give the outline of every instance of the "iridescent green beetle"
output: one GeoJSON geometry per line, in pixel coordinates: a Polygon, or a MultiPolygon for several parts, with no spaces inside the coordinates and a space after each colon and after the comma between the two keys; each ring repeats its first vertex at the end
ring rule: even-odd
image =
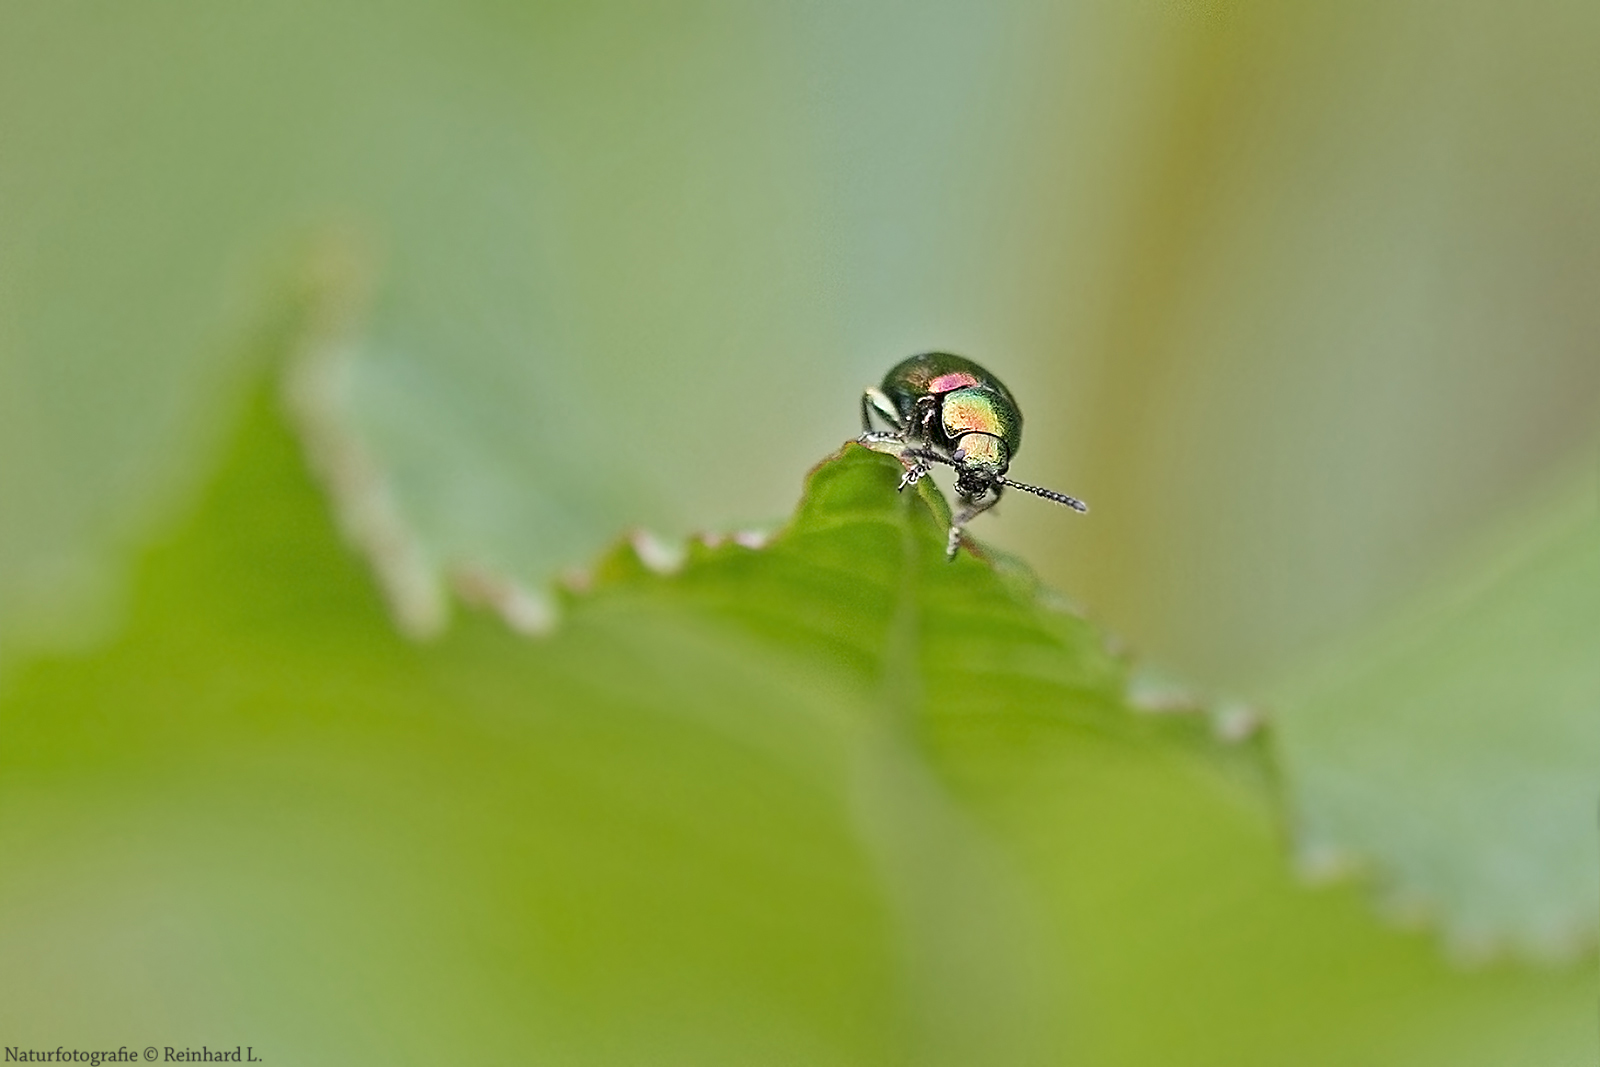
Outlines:
{"type": "Polygon", "coordinates": [[[933,462],[956,468],[956,492],[964,505],[952,518],[946,557],[954,560],[964,524],[996,503],[1005,487],[1020,489],[1086,513],[1087,505],[1074,497],[1005,478],[1011,459],[1020,448],[1022,417],[1011,392],[985,368],[963,357],[939,351],[909,357],[889,370],[879,388],[868,387],[861,400],[863,431],[858,441],[914,461],[900,481],[901,491],[929,473],[933,462]],[[876,413],[891,429],[875,430],[871,422],[876,413]]]}

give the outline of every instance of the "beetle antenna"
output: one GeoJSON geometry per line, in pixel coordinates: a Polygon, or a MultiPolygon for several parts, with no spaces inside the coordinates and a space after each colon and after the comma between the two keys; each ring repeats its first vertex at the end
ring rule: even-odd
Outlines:
{"type": "Polygon", "coordinates": [[[1089,509],[1085,503],[1071,496],[1048,489],[1015,481],[1001,476],[998,481],[1005,486],[1040,496],[1073,509],[1081,513],[1087,513],[1089,509]]]}

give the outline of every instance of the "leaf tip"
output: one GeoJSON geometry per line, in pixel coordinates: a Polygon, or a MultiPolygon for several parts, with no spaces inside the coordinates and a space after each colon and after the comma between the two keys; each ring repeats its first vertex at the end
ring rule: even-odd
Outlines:
{"type": "Polygon", "coordinates": [[[307,466],[326,491],[339,531],[370,564],[399,629],[408,636],[420,640],[437,637],[449,622],[448,596],[441,575],[403,518],[398,502],[375,456],[348,427],[346,405],[354,354],[348,322],[340,320],[312,326],[285,368],[282,381],[282,402],[298,433],[307,466]]]}
{"type": "Polygon", "coordinates": [[[502,574],[485,568],[469,566],[454,569],[451,576],[453,592],[467,605],[491,610],[515,632],[530,637],[549,636],[559,623],[559,613],[553,598],[543,592],[531,589],[502,574]]]}

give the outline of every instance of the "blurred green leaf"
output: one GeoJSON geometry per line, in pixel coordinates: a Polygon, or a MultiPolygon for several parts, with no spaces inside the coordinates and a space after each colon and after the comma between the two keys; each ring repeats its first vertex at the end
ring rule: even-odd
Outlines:
{"type": "MultiPolygon", "coordinates": [[[[100,654],[35,662],[11,678],[0,706],[0,837],[8,871],[0,893],[0,951],[9,962],[0,1017],[11,1041],[104,1040],[255,1045],[300,1062],[348,1062],[462,1049],[550,1054],[564,1062],[1018,1062],[1032,1054],[1043,1024],[1029,985],[1041,962],[1015,879],[967,823],[916,754],[912,719],[923,704],[924,630],[949,648],[943,671],[975,675],[974,689],[1048,696],[1052,716],[1117,730],[1120,669],[1081,619],[1039,607],[1029,584],[970,558],[945,565],[938,517],[894,491],[895,461],[857,449],[818,472],[797,522],[768,549],[695,545],[682,575],[658,577],[625,545],[599,564],[591,591],[570,598],[559,634],[529,643],[493,619],[471,614],[437,645],[415,646],[395,634],[360,567],[340,547],[275,415],[259,401],[227,468],[193,520],[144,561],[129,631],[100,654]]],[[[494,597],[485,578],[468,594],[494,597]]]]}
{"type": "MultiPolygon", "coordinates": [[[[191,485],[216,419],[208,406],[236,374],[237,337],[262,307],[262,276],[328,231],[350,244],[372,299],[350,331],[349,424],[360,427],[435,562],[489,564],[535,582],[593,555],[626,521],[687,526],[682,501],[730,491],[711,479],[663,492],[656,474],[702,442],[736,397],[773,372],[746,358],[777,332],[799,346],[800,311],[776,302],[806,288],[783,271],[811,271],[805,224],[773,248],[774,220],[809,204],[788,98],[775,90],[768,25],[716,1],[666,11],[647,4],[565,5],[301,3],[290,0],[225,12],[168,1],[135,12],[112,5],[5,6],[0,18],[0,382],[0,649],[32,634],[73,637],[118,568],[117,557],[191,485]],[[686,239],[716,262],[705,279],[681,270],[686,239]],[[595,344],[584,332],[596,318],[622,333],[621,344],[595,344]],[[640,352],[673,373],[640,376],[640,352]],[[691,333],[662,346],[662,330],[691,333]]],[[[753,478],[738,505],[763,518],[783,506],[785,493],[753,478]]],[[[801,411],[776,407],[747,417],[794,426],[801,411]]],[[[814,437],[808,457],[838,435],[814,437]]]]}
{"type": "MultiPolygon", "coordinates": [[[[437,642],[419,645],[398,637],[362,567],[341,546],[272,404],[258,397],[224,469],[192,518],[143,559],[128,630],[99,653],[36,660],[10,676],[0,700],[0,1023],[13,1043],[251,1044],[273,1059],[334,1063],[488,1056],[573,1063],[1499,1063],[1505,1049],[1534,1050],[1540,1063],[1579,1063],[1589,1050],[1588,978],[1573,973],[1453,975],[1424,940],[1382,931],[1349,892],[1306,894],[1285,873],[1260,745],[1218,742],[1203,716],[1134,714],[1125,705],[1123,668],[1090,625],[1054,606],[1023,569],[1003,557],[942,559],[944,505],[932,488],[896,495],[896,461],[852,446],[813,473],[797,518],[765,548],[692,542],[677,574],[652,570],[657,551],[621,544],[562,598],[562,626],[530,642],[485,613],[468,613],[437,642]]],[[[462,594],[518,614],[488,572],[461,576],[462,594]]]]}
{"type": "Polygon", "coordinates": [[[0,481],[0,654],[38,630],[72,638],[121,570],[121,558],[194,482],[241,333],[272,299],[262,278],[331,231],[352,247],[371,300],[347,330],[338,395],[347,429],[377,462],[431,579],[453,566],[491,567],[533,587],[594,555],[626,523],[669,532],[770,520],[790,505],[790,473],[850,431],[858,389],[917,346],[958,345],[1010,353],[1011,381],[1026,389],[1025,357],[1048,363],[1059,348],[1016,337],[1020,292],[1047,293],[1051,313],[1095,300],[1040,274],[1039,258],[1090,277],[1099,263],[1074,221],[1099,216],[1125,156],[1087,146],[1120,143],[1141,102],[1152,73],[1124,59],[1152,30],[1073,5],[756,6],[712,0],[683,4],[273,0],[227,11],[182,0],[157,0],[136,10],[105,3],[0,6],[0,481]],[[1069,161],[1014,186],[1044,127],[1070,135],[1069,161]],[[1044,231],[1040,250],[1015,254],[1044,231]]]}
{"type": "Polygon", "coordinates": [[[1314,871],[1369,864],[1376,870],[1391,909],[1403,917],[1436,919],[1457,951],[1475,958],[1506,950],[1543,957],[1569,958],[1594,944],[1600,895],[1600,838],[1594,822],[1600,799],[1600,524],[1595,515],[1592,479],[1585,477],[1580,492],[1537,529],[1525,531],[1493,558],[1475,561],[1459,579],[1360,637],[1294,686],[1278,730],[1304,863],[1314,871]]]}
{"type": "MultiPolygon", "coordinates": [[[[337,311],[301,367],[293,406],[345,533],[376,567],[392,616],[338,545],[275,417],[260,406],[196,518],[145,558],[128,628],[104,650],[0,674],[0,942],[8,1033],[239,1039],[226,1025],[327,1063],[484,1053],[583,1062],[1505,1063],[1592,1063],[1592,973],[1453,972],[1423,939],[1379,929],[1351,891],[1309,894],[1290,882],[1259,743],[1220,744],[1200,716],[1148,719],[1125,708],[1121,664],[1006,558],[939,560],[935,496],[895,498],[889,462],[851,453],[820,471],[797,523],[766,550],[689,543],[681,574],[651,572],[676,551],[642,535],[604,559],[583,594],[545,595],[545,580],[633,522],[669,532],[769,517],[788,503],[789,472],[851,428],[853,390],[914,347],[956,346],[995,364],[1030,412],[1024,475],[1094,499],[1090,525],[1020,506],[978,532],[1010,539],[1143,643],[1203,678],[1239,683],[1371,611],[1475,519],[1494,487],[1519,484],[1592,424],[1595,241],[1592,4],[1470,5],[1442,24],[1429,5],[1231,9],[1209,21],[1083,4],[768,7],[275,2],[218,10],[165,1],[0,7],[0,668],[28,641],[118,634],[118,562],[197,481],[232,413],[238,332],[272,302],[273,263],[338,244],[337,311]],[[452,594],[493,606],[514,630],[563,629],[535,643],[476,613],[444,629],[452,594]]],[[[1593,938],[1594,548],[1578,532],[1498,571],[1459,612],[1386,629],[1287,707],[1280,746],[1307,853],[1372,859],[1406,908],[1438,908],[1456,945],[1564,955],[1593,938]]]]}

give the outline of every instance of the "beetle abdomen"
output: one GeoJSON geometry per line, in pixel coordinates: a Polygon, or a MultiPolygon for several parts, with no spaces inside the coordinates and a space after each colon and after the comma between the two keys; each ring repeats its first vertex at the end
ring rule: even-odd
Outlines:
{"type": "Polygon", "coordinates": [[[904,412],[908,412],[918,397],[931,395],[938,396],[961,388],[978,387],[995,391],[1007,403],[1015,408],[1015,401],[1007,388],[982,366],[964,357],[944,352],[929,352],[910,357],[897,364],[886,373],[881,389],[904,412]]]}

